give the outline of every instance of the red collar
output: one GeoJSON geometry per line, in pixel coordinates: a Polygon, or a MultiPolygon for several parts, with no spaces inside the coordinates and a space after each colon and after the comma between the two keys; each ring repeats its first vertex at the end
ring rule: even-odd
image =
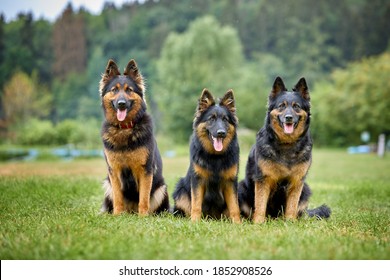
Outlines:
{"type": "Polygon", "coordinates": [[[120,129],[130,129],[134,127],[134,123],[131,121],[127,123],[119,123],[118,126],[120,129]]]}

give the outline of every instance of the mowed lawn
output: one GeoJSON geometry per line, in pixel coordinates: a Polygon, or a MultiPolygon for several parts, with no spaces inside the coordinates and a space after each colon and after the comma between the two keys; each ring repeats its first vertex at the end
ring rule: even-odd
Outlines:
{"type": "MultiPolygon", "coordinates": [[[[328,221],[304,218],[296,222],[286,222],[281,219],[272,220],[258,226],[246,220],[240,226],[227,221],[204,220],[193,224],[189,219],[174,217],[170,214],[140,218],[136,215],[125,214],[117,217],[99,214],[103,193],[101,182],[106,175],[104,159],[44,162],[24,162],[0,163],[0,259],[186,259],[324,259],[390,259],[390,156],[379,158],[374,154],[350,155],[344,150],[314,149],[312,166],[307,180],[313,191],[309,207],[315,207],[325,203],[332,208],[332,216],[328,221]]],[[[171,194],[178,178],[184,175],[188,166],[188,156],[183,155],[172,158],[164,157],[164,174],[171,194]]],[[[240,180],[244,174],[247,151],[241,154],[240,180]]]]}

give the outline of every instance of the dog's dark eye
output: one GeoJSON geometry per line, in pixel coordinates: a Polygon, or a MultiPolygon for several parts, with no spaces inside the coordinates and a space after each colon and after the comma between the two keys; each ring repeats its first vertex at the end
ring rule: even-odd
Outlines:
{"type": "Polygon", "coordinates": [[[295,103],[294,105],[293,103],[293,109],[297,111],[299,111],[301,108],[299,104],[295,103]]]}
{"type": "Polygon", "coordinates": [[[110,90],[114,93],[118,93],[119,91],[120,90],[116,87],[114,87],[110,90]]]}
{"type": "Polygon", "coordinates": [[[280,110],[284,110],[286,107],[285,103],[282,103],[278,105],[278,109],[280,110]]]}
{"type": "Polygon", "coordinates": [[[132,88],[128,87],[125,89],[125,92],[129,94],[130,93],[133,91],[132,88]]]}
{"type": "Polygon", "coordinates": [[[212,122],[216,120],[216,116],[215,115],[211,115],[213,116],[210,116],[208,120],[212,122]]]}

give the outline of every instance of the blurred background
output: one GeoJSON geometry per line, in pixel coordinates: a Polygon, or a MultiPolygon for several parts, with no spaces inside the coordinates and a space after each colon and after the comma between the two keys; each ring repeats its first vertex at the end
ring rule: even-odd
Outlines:
{"type": "Polygon", "coordinates": [[[273,0],[228,0],[212,1],[202,0],[106,1],[21,1],[16,0],[0,4],[0,148],[3,159],[10,157],[9,151],[13,150],[19,156],[34,156],[34,151],[26,153],[25,147],[46,147],[57,148],[57,154],[73,152],[78,155],[87,150],[91,156],[101,153],[100,126],[103,117],[97,85],[110,57],[123,69],[132,57],[136,60],[146,80],[149,111],[153,115],[159,144],[168,152],[175,146],[186,145],[192,131],[192,122],[197,100],[203,88],[208,88],[215,96],[222,96],[230,87],[234,90],[240,125],[239,137],[243,147],[249,147],[254,141],[255,133],[263,125],[268,94],[276,76],[281,76],[290,90],[301,77],[306,77],[312,97],[312,134],[316,146],[337,147],[366,147],[366,151],[374,151],[380,134],[390,134],[390,0],[297,0],[293,1],[273,0]]]}

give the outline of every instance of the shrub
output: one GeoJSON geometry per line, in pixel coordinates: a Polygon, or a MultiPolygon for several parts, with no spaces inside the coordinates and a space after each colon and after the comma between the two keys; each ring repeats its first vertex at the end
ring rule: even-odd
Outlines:
{"type": "Polygon", "coordinates": [[[65,120],[55,125],[51,121],[45,120],[31,119],[15,130],[16,138],[16,144],[46,146],[54,146],[72,144],[76,146],[86,148],[99,147],[101,144],[101,140],[99,135],[100,125],[96,119],[90,119],[81,121],[77,120],[65,120]]]}

